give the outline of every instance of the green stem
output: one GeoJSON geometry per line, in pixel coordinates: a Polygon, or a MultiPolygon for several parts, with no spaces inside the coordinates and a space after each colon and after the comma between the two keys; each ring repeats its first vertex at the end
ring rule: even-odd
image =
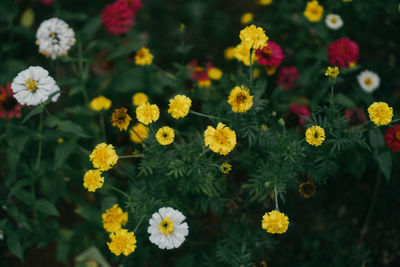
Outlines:
{"type": "Polygon", "coordinates": [[[119,159],[134,158],[141,158],[145,155],[141,154],[137,154],[139,155],[129,155],[119,156],[118,155],[119,159]]]}
{"type": "Polygon", "coordinates": [[[391,121],[391,123],[394,123],[400,121],[400,118],[398,118],[396,119],[391,121]]]}
{"type": "Polygon", "coordinates": [[[39,136],[39,144],[37,157],[35,167],[36,171],[37,170],[39,169],[41,157],[42,151],[42,145],[43,139],[42,135],[43,125],[43,109],[40,114],[40,119],[38,132],[39,136]]]}
{"type": "Polygon", "coordinates": [[[78,48],[78,64],[79,72],[80,82],[82,93],[83,94],[86,105],[90,104],[89,103],[89,100],[88,95],[85,88],[85,84],[86,74],[84,78],[83,73],[84,75],[83,68],[83,64],[82,51],[82,47],[80,42],[79,41],[78,48]]]}
{"type": "Polygon", "coordinates": [[[112,185],[108,183],[108,184],[110,187],[112,189],[117,192],[121,193],[123,195],[127,198],[129,199],[129,195],[122,191],[112,185]]]}
{"type": "Polygon", "coordinates": [[[331,85],[330,101],[330,103],[331,107],[333,103],[334,89],[334,85],[331,85]]]}
{"type": "Polygon", "coordinates": [[[275,207],[276,205],[275,209],[278,211],[280,211],[279,208],[278,200],[278,196],[277,192],[276,185],[274,186],[275,196],[275,207]]]}
{"type": "MultiPolygon", "coordinates": [[[[132,231],[135,233],[142,222],[145,216],[143,215],[137,224],[134,230],[132,231]]],[[[133,207],[132,210],[133,212],[133,207]]]]}
{"type": "Polygon", "coordinates": [[[147,147],[146,146],[143,139],[142,138],[134,129],[133,126],[131,129],[136,136],[141,140],[143,147],[147,147]]]}
{"type": "Polygon", "coordinates": [[[190,109],[190,113],[200,116],[213,119],[222,120],[227,120],[225,119],[224,119],[210,115],[205,114],[191,110],[190,109]]]}
{"type": "Polygon", "coordinates": [[[105,143],[109,143],[107,141],[107,137],[105,125],[104,118],[104,113],[102,109],[101,115],[100,122],[103,133],[104,139],[107,142],[105,143]]]}
{"type": "Polygon", "coordinates": [[[251,48],[250,51],[250,70],[249,68],[250,72],[250,88],[252,91],[253,87],[253,67],[252,56],[253,48],[251,48]]]}

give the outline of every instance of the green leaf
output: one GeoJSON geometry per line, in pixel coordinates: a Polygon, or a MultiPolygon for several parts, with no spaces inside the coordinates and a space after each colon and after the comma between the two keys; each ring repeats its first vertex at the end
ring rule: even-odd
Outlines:
{"type": "Polygon", "coordinates": [[[369,141],[371,145],[372,148],[376,149],[384,146],[384,141],[383,136],[379,128],[375,127],[369,131],[369,141]]]}
{"type": "Polygon", "coordinates": [[[110,265],[106,260],[99,250],[94,246],[92,246],[77,256],[76,256],[75,260],[77,264],[82,263],[84,263],[89,260],[94,260],[102,267],[110,267],[110,265]]]}
{"type": "Polygon", "coordinates": [[[74,123],[74,122],[67,120],[63,121],[62,120],[59,126],[59,130],[63,132],[75,134],[76,135],[83,138],[90,138],[90,137],[83,129],[80,125],[74,123]]]}
{"type": "Polygon", "coordinates": [[[141,48],[144,44],[144,42],[138,42],[138,43],[126,45],[127,46],[122,46],[121,48],[117,49],[108,56],[109,61],[110,60],[118,58],[127,56],[131,54],[141,48]]]}
{"type": "Polygon", "coordinates": [[[22,248],[19,237],[16,232],[12,231],[13,232],[8,232],[6,236],[7,240],[7,244],[11,252],[16,256],[22,261],[23,259],[23,255],[22,248]]]}
{"type": "Polygon", "coordinates": [[[39,199],[36,203],[36,208],[43,213],[50,215],[57,216],[59,216],[59,213],[54,204],[47,200],[43,199],[39,199]]]}
{"type": "Polygon", "coordinates": [[[392,166],[392,160],[391,155],[389,151],[385,151],[377,155],[376,159],[380,168],[381,171],[384,175],[387,181],[389,181],[391,176],[392,166]]]}
{"type": "Polygon", "coordinates": [[[70,140],[72,141],[62,143],[58,145],[55,151],[54,168],[55,169],[56,169],[63,165],[64,163],[72,153],[74,151],[75,147],[76,140],[70,140]]]}
{"type": "Polygon", "coordinates": [[[21,123],[22,124],[26,121],[33,116],[38,114],[42,112],[43,112],[44,108],[44,106],[43,105],[39,105],[37,106],[27,114],[21,123]]]}
{"type": "Polygon", "coordinates": [[[341,93],[337,93],[334,98],[334,102],[343,106],[347,108],[355,108],[356,106],[352,99],[341,93]]]}

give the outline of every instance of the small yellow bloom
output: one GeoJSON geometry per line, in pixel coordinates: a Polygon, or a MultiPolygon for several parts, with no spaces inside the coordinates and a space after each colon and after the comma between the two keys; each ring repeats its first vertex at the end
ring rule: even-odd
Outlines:
{"type": "Polygon", "coordinates": [[[306,8],[303,14],[310,22],[317,22],[321,20],[323,13],[324,10],[317,0],[315,0],[307,2],[306,8]]]}
{"type": "Polygon", "coordinates": [[[184,95],[176,95],[175,97],[169,100],[169,106],[168,113],[170,113],[172,117],[176,119],[183,118],[188,114],[190,109],[191,105],[192,102],[190,98],[184,95]]]}
{"type": "Polygon", "coordinates": [[[269,5],[274,1],[272,0],[256,0],[256,4],[261,6],[265,6],[269,5]]]}
{"type": "Polygon", "coordinates": [[[139,122],[143,123],[143,124],[147,125],[158,120],[160,114],[158,106],[155,104],[146,103],[139,106],[136,110],[136,116],[139,122]]]}
{"type": "Polygon", "coordinates": [[[282,234],[286,232],[288,228],[289,224],[289,219],[285,214],[280,212],[276,210],[271,210],[273,211],[267,212],[264,214],[262,221],[262,228],[266,230],[268,233],[275,234],[282,234]]]}
{"type": "Polygon", "coordinates": [[[174,233],[174,224],[171,219],[170,217],[163,217],[163,220],[160,221],[160,225],[157,227],[160,231],[160,233],[166,236],[170,235],[174,233]]]}
{"type": "Polygon", "coordinates": [[[262,124],[261,127],[261,128],[263,131],[267,131],[269,128],[266,124],[262,124]]]}
{"type": "Polygon", "coordinates": [[[234,58],[234,53],[235,47],[231,46],[233,47],[229,47],[224,50],[224,56],[226,60],[233,60],[234,58]]]}
{"type": "Polygon", "coordinates": [[[217,128],[211,127],[213,126],[209,126],[204,133],[204,139],[205,145],[209,147],[213,152],[218,153],[222,155],[226,155],[233,150],[236,144],[236,136],[235,132],[221,122],[217,124],[217,128]]]}
{"type": "Polygon", "coordinates": [[[118,256],[121,254],[127,256],[136,250],[136,239],[134,233],[129,231],[125,229],[120,229],[110,234],[111,242],[107,242],[107,244],[111,252],[118,256]]]}
{"type": "Polygon", "coordinates": [[[124,130],[125,131],[127,130],[131,120],[132,120],[130,116],[127,113],[127,109],[125,108],[121,108],[119,109],[115,109],[111,117],[111,119],[112,125],[117,127],[121,130],[120,131],[124,130]]]}
{"type": "Polygon", "coordinates": [[[151,65],[152,61],[154,56],[150,53],[149,49],[145,47],[141,47],[137,52],[134,58],[136,64],[139,65],[143,66],[146,65],[151,65]]]}
{"type": "MultiPolygon", "coordinates": [[[[247,66],[250,66],[250,49],[245,45],[241,43],[242,44],[237,45],[234,50],[234,58],[241,62],[247,66]]],[[[252,63],[254,63],[256,59],[255,56],[255,51],[253,48],[252,57],[252,63]]]]}
{"type": "Polygon", "coordinates": [[[307,143],[314,146],[320,146],[323,142],[325,139],[325,132],[323,128],[319,126],[312,126],[307,129],[305,134],[307,143]]]}
{"type": "Polygon", "coordinates": [[[219,68],[213,67],[208,70],[208,75],[210,79],[215,80],[220,80],[223,74],[223,73],[219,68]]]}
{"type": "Polygon", "coordinates": [[[174,130],[171,128],[167,126],[166,126],[159,129],[156,134],[156,138],[158,142],[162,145],[167,145],[171,144],[174,140],[175,136],[174,130]]]}
{"type": "Polygon", "coordinates": [[[369,116],[371,121],[375,123],[378,126],[387,125],[392,121],[393,115],[393,108],[388,106],[388,104],[384,102],[375,102],[369,106],[368,111],[369,116]]]}
{"type": "Polygon", "coordinates": [[[355,67],[357,63],[355,62],[350,62],[349,64],[349,68],[351,68],[355,67]]]}
{"type": "Polygon", "coordinates": [[[333,78],[337,78],[337,77],[339,74],[339,68],[337,66],[333,67],[328,66],[325,73],[325,76],[328,76],[333,78]]]}
{"type": "Polygon", "coordinates": [[[140,144],[141,143],[143,143],[143,140],[147,138],[149,134],[148,135],[149,128],[144,125],[140,123],[139,123],[135,125],[134,125],[130,131],[130,138],[132,142],[140,144]]]}
{"type": "Polygon", "coordinates": [[[21,16],[20,21],[21,26],[27,27],[31,27],[34,22],[35,18],[35,14],[33,9],[32,8],[28,8],[23,12],[21,16]]]}
{"type": "Polygon", "coordinates": [[[243,86],[235,86],[231,91],[227,102],[232,106],[232,110],[235,112],[241,113],[245,113],[249,110],[250,110],[253,104],[253,96],[251,96],[247,88],[242,85],[243,86]]]}
{"type": "Polygon", "coordinates": [[[103,226],[106,231],[109,232],[115,232],[122,228],[128,221],[128,213],[123,211],[118,205],[119,204],[114,204],[111,208],[107,209],[102,215],[103,226]]]}
{"type": "Polygon", "coordinates": [[[220,170],[221,172],[225,174],[228,174],[232,169],[232,165],[226,162],[225,162],[221,165],[220,170]]]}
{"type": "Polygon", "coordinates": [[[132,104],[135,106],[139,106],[148,102],[148,96],[145,94],[141,92],[134,94],[132,98],[132,104]]]}
{"type": "Polygon", "coordinates": [[[106,143],[99,143],[92,152],[89,157],[92,162],[94,167],[102,171],[106,171],[110,169],[116,164],[118,160],[118,156],[115,151],[114,147],[110,144],[107,145],[106,143]]]}
{"type": "Polygon", "coordinates": [[[205,79],[207,80],[198,80],[197,83],[199,88],[210,87],[211,85],[211,80],[209,79],[205,79]]]}
{"type": "Polygon", "coordinates": [[[64,142],[64,139],[62,138],[58,138],[57,140],[57,144],[58,143],[60,144],[64,142]]]}
{"type": "Polygon", "coordinates": [[[264,47],[266,44],[268,39],[269,39],[266,35],[264,30],[260,27],[256,27],[255,25],[245,27],[243,30],[242,29],[239,36],[243,45],[244,45],[249,49],[251,48],[256,49],[264,47]]]}
{"type": "Polygon", "coordinates": [[[92,99],[92,101],[90,103],[90,108],[93,110],[98,111],[103,110],[101,109],[108,110],[111,106],[111,100],[103,96],[99,96],[99,97],[92,99]]]}
{"type": "Polygon", "coordinates": [[[88,170],[84,175],[83,181],[84,180],[83,186],[90,192],[95,192],[97,188],[98,189],[102,187],[104,182],[104,177],[100,176],[102,175],[102,172],[99,170],[88,170]]]}
{"type": "Polygon", "coordinates": [[[277,68],[273,66],[265,66],[265,71],[266,71],[268,76],[270,76],[276,73],[276,70],[277,68]]]}
{"type": "Polygon", "coordinates": [[[246,25],[250,23],[253,19],[254,17],[253,13],[249,12],[244,13],[241,17],[241,23],[242,25],[246,25]]]}

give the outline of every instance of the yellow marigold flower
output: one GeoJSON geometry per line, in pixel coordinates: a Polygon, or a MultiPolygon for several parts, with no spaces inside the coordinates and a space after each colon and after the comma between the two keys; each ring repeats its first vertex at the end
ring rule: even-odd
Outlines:
{"type": "Polygon", "coordinates": [[[98,189],[102,187],[104,182],[104,177],[101,176],[102,172],[99,170],[88,170],[84,175],[83,181],[84,180],[83,186],[90,192],[95,192],[97,188],[98,189]]]}
{"type": "Polygon", "coordinates": [[[246,25],[250,23],[253,19],[254,17],[253,13],[249,12],[244,13],[241,17],[241,23],[242,25],[246,25]]]}
{"type": "Polygon", "coordinates": [[[146,103],[139,106],[136,110],[136,116],[139,122],[143,123],[143,124],[147,125],[158,120],[160,114],[158,106],[155,104],[146,103]]]}
{"type": "Polygon", "coordinates": [[[261,128],[263,131],[267,131],[269,128],[266,124],[262,124],[261,127],[261,128]]]}
{"type": "Polygon", "coordinates": [[[378,126],[387,125],[392,121],[393,115],[393,108],[388,106],[388,104],[384,102],[375,102],[369,106],[368,111],[369,116],[371,121],[375,123],[378,126]]]}
{"type": "Polygon", "coordinates": [[[58,138],[57,140],[57,144],[58,143],[60,144],[64,142],[64,139],[62,138],[58,138]]]}
{"type": "Polygon", "coordinates": [[[226,162],[225,162],[221,165],[220,170],[221,172],[225,174],[228,174],[232,169],[232,165],[226,162]]]}
{"type": "MultiPolygon", "coordinates": [[[[234,58],[241,62],[247,66],[250,66],[250,49],[245,45],[241,43],[242,44],[237,45],[234,50],[234,58]]],[[[255,56],[255,51],[253,48],[252,57],[252,62],[253,64],[256,59],[255,56]]]]}
{"type": "Polygon", "coordinates": [[[224,56],[226,60],[233,60],[234,58],[234,53],[235,47],[231,46],[233,47],[229,47],[224,50],[224,56]]]}
{"type": "Polygon", "coordinates": [[[217,124],[217,129],[209,125],[204,134],[204,139],[205,145],[209,147],[213,152],[218,153],[222,155],[226,155],[233,150],[236,144],[236,136],[235,132],[221,122],[217,124]]]}
{"type": "Polygon", "coordinates": [[[207,80],[199,80],[197,81],[198,87],[202,88],[206,87],[210,87],[211,85],[211,80],[209,79],[205,79],[207,80]]]}
{"type": "Polygon", "coordinates": [[[255,25],[245,27],[243,30],[242,29],[239,36],[243,45],[244,45],[249,49],[251,48],[256,49],[264,47],[266,44],[268,39],[269,39],[266,35],[264,30],[260,27],[256,27],[255,25]]]}
{"type": "Polygon", "coordinates": [[[120,229],[110,234],[111,242],[107,242],[107,244],[111,252],[118,256],[121,254],[127,256],[136,250],[136,239],[134,233],[129,231],[125,229],[120,229]]]}
{"type": "Polygon", "coordinates": [[[128,221],[128,213],[123,211],[118,205],[119,204],[114,204],[111,208],[107,209],[102,215],[103,226],[106,231],[109,232],[115,232],[122,228],[128,221]]]}
{"type": "Polygon", "coordinates": [[[253,96],[251,96],[247,88],[242,85],[243,86],[235,86],[231,91],[227,102],[232,106],[232,110],[235,112],[246,113],[252,107],[253,103],[253,96]]]}
{"type": "Polygon", "coordinates": [[[146,65],[151,65],[152,61],[154,56],[150,53],[149,49],[145,47],[141,47],[137,52],[134,58],[136,64],[139,65],[143,66],[146,65]]]}
{"type": "Polygon", "coordinates": [[[190,109],[191,105],[192,102],[190,98],[184,95],[176,95],[175,97],[169,100],[169,106],[168,113],[170,113],[172,117],[176,119],[183,118],[188,114],[190,109]]]}
{"type": "Polygon", "coordinates": [[[132,104],[135,106],[139,106],[148,102],[148,96],[145,94],[141,92],[134,94],[132,98],[132,104]]]}
{"type": "Polygon", "coordinates": [[[312,126],[307,129],[305,134],[307,143],[314,146],[320,146],[323,142],[325,139],[325,132],[323,128],[319,126],[312,126]]]}
{"type": "Polygon", "coordinates": [[[265,6],[269,5],[274,1],[272,0],[256,0],[256,4],[261,6],[265,6]]]}
{"type": "Polygon", "coordinates": [[[98,111],[103,110],[101,109],[108,110],[111,106],[111,100],[103,96],[99,96],[99,97],[92,99],[92,100],[89,105],[92,110],[98,111]]]}
{"type": "Polygon", "coordinates": [[[149,134],[148,135],[149,128],[144,125],[140,123],[139,123],[135,125],[134,125],[130,131],[130,138],[132,142],[140,144],[141,143],[143,143],[143,140],[147,138],[149,134]]]}
{"type": "Polygon", "coordinates": [[[312,182],[314,181],[309,180],[308,181],[301,183],[299,186],[298,192],[305,198],[309,198],[315,195],[316,189],[316,185],[312,182]]]}
{"type": "Polygon", "coordinates": [[[111,117],[111,119],[112,125],[118,127],[122,132],[122,130],[126,131],[127,130],[131,120],[132,120],[130,116],[127,113],[127,109],[125,108],[121,108],[119,109],[115,109],[111,117]]]}
{"type": "Polygon", "coordinates": [[[218,80],[222,78],[223,73],[220,69],[215,67],[211,67],[208,71],[208,75],[210,79],[214,80],[218,80]]]}
{"type": "Polygon", "coordinates": [[[273,66],[267,66],[265,67],[265,71],[266,71],[268,76],[270,76],[276,73],[277,68],[273,66]]]}
{"type": "Polygon", "coordinates": [[[264,214],[262,221],[262,228],[266,230],[268,233],[275,234],[282,234],[286,232],[288,228],[289,224],[289,219],[285,214],[280,212],[276,210],[271,210],[273,211],[267,212],[264,214]]]}
{"type": "Polygon", "coordinates": [[[99,143],[92,152],[89,157],[92,162],[94,167],[102,171],[106,171],[110,169],[116,164],[118,160],[118,156],[115,151],[114,147],[110,144],[107,145],[106,143],[99,143]]]}
{"type": "Polygon", "coordinates": [[[167,126],[166,126],[159,129],[156,134],[156,138],[158,142],[162,145],[167,145],[171,144],[174,140],[175,136],[174,130],[171,128],[167,126]]]}
{"type": "Polygon", "coordinates": [[[333,78],[337,78],[337,77],[339,74],[339,68],[337,66],[333,67],[328,66],[326,72],[325,71],[325,76],[328,76],[333,78]]]}
{"type": "Polygon", "coordinates": [[[315,0],[307,2],[306,8],[303,14],[310,22],[317,22],[321,20],[323,13],[324,10],[317,0],[315,0]]]}
{"type": "Polygon", "coordinates": [[[350,62],[349,64],[349,68],[351,68],[355,67],[357,63],[355,62],[350,62]]]}

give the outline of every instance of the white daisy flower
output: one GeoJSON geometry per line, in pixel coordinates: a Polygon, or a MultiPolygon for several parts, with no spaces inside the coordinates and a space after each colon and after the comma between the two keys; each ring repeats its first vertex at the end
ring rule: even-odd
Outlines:
{"type": "Polygon", "coordinates": [[[367,70],[363,71],[356,77],[359,83],[359,84],[363,90],[369,93],[373,92],[374,91],[378,88],[380,84],[380,80],[379,76],[375,73],[371,71],[367,70]]]}
{"type": "Polygon", "coordinates": [[[182,223],[186,218],[181,212],[170,207],[163,207],[158,210],[158,212],[154,213],[149,221],[150,225],[148,228],[148,232],[150,235],[149,240],[156,245],[161,249],[170,249],[177,248],[184,242],[185,238],[188,234],[188,225],[186,222],[182,223]]]}
{"type": "Polygon", "coordinates": [[[336,30],[342,27],[343,26],[343,22],[340,16],[335,14],[328,14],[325,19],[325,24],[326,22],[327,27],[333,30],[336,30]]]}
{"type": "MultiPolygon", "coordinates": [[[[39,66],[32,66],[27,69],[19,73],[14,79],[11,85],[11,89],[13,90],[14,94],[14,98],[22,105],[26,104],[29,105],[37,105],[46,101],[51,94],[56,92],[60,90],[60,89],[56,84],[53,78],[49,76],[48,71],[43,68],[39,66]]],[[[55,94],[52,99],[54,103],[58,98],[59,94],[55,94]]]]}
{"type": "Polygon", "coordinates": [[[76,42],[75,37],[74,31],[70,28],[66,22],[60,19],[56,18],[52,18],[42,22],[40,26],[36,33],[36,37],[37,39],[36,44],[39,45],[39,52],[43,54],[47,57],[50,57],[55,60],[57,56],[67,55],[68,51],[76,42]]]}

